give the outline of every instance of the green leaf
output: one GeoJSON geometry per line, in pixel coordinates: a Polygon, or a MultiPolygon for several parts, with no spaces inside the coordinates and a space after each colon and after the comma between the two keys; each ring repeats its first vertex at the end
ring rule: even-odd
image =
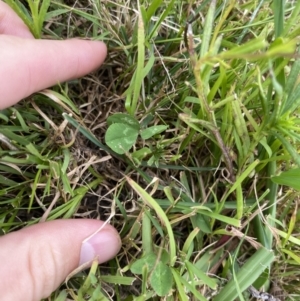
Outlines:
{"type": "Polygon", "coordinates": [[[82,126],[73,118],[66,113],[62,113],[63,117],[81,133],[89,140],[97,146],[109,153],[113,153],[112,152],[109,147],[106,146],[101,143],[90,131],[82,126]]]}
{"type": "Polygon", "coordinates": [[[170,263],[171,267],[175,264],[177,256],[176,255],[176,246],[175,239],[172,227],[168,218],[165,212],[160,206],[155,199],[153,199],[151,195],[150,195],[141,187],[134,181],[128,177],[126,175],[126,178],[131,187],[135,190],[145,203],[146,204],[155,210],[156,213],[167,232],[169,237],[169,245],[170,263]]]}
{"type": "Polygon", "coordinates": [[[145,254],[152,254],[153,252],[153,246],[152,227],[151,220],[149,211],[146,207],[145,210],[144,214],[143,212],[142,221],[142,247],[145,254]]]}
{"type": "MultiPolygon", "coordinates": [[[[176,291],[178,291],[180,298],[179,300],[184,301],[186,301],[191,300],[187,297],[185,289],[182,284],[183,277],[181,277],[175,269],[172,269],[172,273],[176,284],[176,291]]],[[[200,299],[199,299],[199,300],[203,301],[200,299]]]]}
{"type": "MultiPolygon", "coordinates": [[[[75,104],[71,101],[67,95],[64,95],[55,91],[51,90],[44,90],[38,93],[44,95],[52,100],[60,106],[65,110],[69,112],[71,108],[71,111],[77,113],[75,114],[79,114],[79,111],[75,104]]],[[[65,114],[67,113],[62,113],[65,114]]]]}
{"type": "Polygon", "coordinates": [[[240,227],[241,225],[240,220],[226,216],[213,212],[212,212],[206,207],[199,205],[201,206],[191,206],[189,209],[189,211],[194,209],[196,213],[202,214],[211,218],[219,220],[227,224],[228,224],[232,225],[236,227],[240,227]]]}
{"type": "Polygon", "coordinates": [[[280,36],[282,34],[284,27],[284,16],[285,8],[284,10],[285,2],[285,1],[280,0],[278,1],[274,1],[273,6],[274,18],[275,32],[275,36],[276,38],[280,36]]]}
{"type": "Polygon", "coordinates": [[[299,168],[300,166],[300,157],[297,151],[293,145],[286,139],[281,134],[277,133],[274,133],[281,142],[285,149],[288,151],[292,158],[298,166],[299,168]]]}
{"type": "Polygon", "coordinates": [[[49,167],[51,176],[56,180],[58,180],[60,177],[61,176],[60,167],[59,163],[55,161],[49,160],[49,167]]]}
{"type": "Polygon", "coordinates": [[[132,115],[136,114],[137,105],[138,107],[138,102],[143,81],[143,72],[145,60],[145,31],[144,24],[141,11],[139,12],[138,25],[138,31],[137,35],[138,39],[138,43],[137,47],[138,47],[137,61],[135,75],[135,81],[130,83],[133,84],[132,91],[132,99],[126,99],[125,106],[128,112],[132,115]]]}
{"type": "Polygon", "coordinates": [[[45,17],[45,21],[50,21],[50,20],[63,14],[65,14],[71,10],[68,8],[62,8],[64,9],[59,9],[48,12],[47,13],[45,17]]]}
{"type": "Polygon", "coordinates": [[[204,284],[208,286],[212,289],[214,290],[217,288],[217,284],[216,280],[210,277],[204,272],[200,269],[199,269],[194,265],[191,263],[187,261],[186,260],[185,264],[187,268],[191,271],[191,273],[199,279],[203,281],[204,284]]]}
{"type": "Polygon", "coordinates": [[[150,40],[157,31],[159,27],[164,20],[168,15],[170,11],[174,8],[174,4],[175,0],[171,0],[168,5],[166,9],[164,10],[162,14],[160,14],[159,18],[155,23],[155,24],[152,29],[148,37],[148,40],[150,40]]]}
{"type": "Polygon", "coordinates": [[[236,274],[236,279],[231,279],[219,293],[217,297],[213,301],[232,301],[237,299],[239,289],[242,292],[246,290],[249,286],[253,284],[264,271],[268,266],[274,259],[274,253],[266,248],[261,248],[253,255],[249,259],[241,268],[236,274]]]}
{"type": "Polygon", "coordinates": [[[151,3],[148,8],[147,11],[147,21],[150,21],[151,17],[153,16],[155,12],[161,4],[164,1],[160,0],[153,0],[149,3],[151,3]]]}
{"type": "Polygon", "coordinates": [[[259,142],[264,148],[266,151],[268,155],[268,158],[271,158],[273,152],[272,151],[271,147],[268,145],[266,137],[263,137],[259,142]]]}
{"type": "Polygon", "coordinates": [[[131,272],[135,274],[142,274],[143,267],[146,266],[148,267],[148,271],[151,271],[153,268],[157,259],[157,258],[156,254],[152,253],[153,254],[149,254],[135,261],[130,268],[131,272]]]}
{"type": "Polygon", "coordinates": [[[62,301],[66,300],[68,294],[67,294],[66,290],[62,290],[59,295],[55,300],[56,301],[62,301]]]}
{"type": "Polygon", "coordinates": [[[140,125],[138,121],[133,117],[130,115],[121,113],[117,113],[112,115],[107,118],[107,124],[110,125],[116,123],[121,123],[129,125],[129,126],[138,130],[140,129],[140,125]]]}
{"type": "Polygon", "coordinates": [[[19,144],[23,146],[26,146],[31,142],[29,141],[23,137],[16,134],[11,131],[10,130],[3,127],[0,127],[0,133],[4,135],[8,139],[18,143],[19,144]]]}
{"type": "Polygon", "coordinates": [[[32,143],[28,143],[26,146],[27,150],[33,155],[42,160],[44,160],[44,158],[32,143]]]}
{"type": "Polygon", "coordinates": [[[0,184],[4,186],[13,187],[18,185],[18,183],[9,179],[8,178],[3,176],[0,173],[0,184]]]}
{"type": "Polygon", "coordinates": [[[270,45],[270,49],[266,52],[266,54],[269,58],[274,57],[280,57],[281,54],[283,56],[289,54],[294,54],[296,47],[296,40],[283,40],[282,38],[278,38],[270,45]]]}
{"type": "Polygon", "coordinates": [[[291,90],[291,92],[288,97],[284,104],[284,107],[282,111],[282,115],[288,111],[292,112],[299,107],[300,101],[300,85],[298,85],[295,89],[291,90]]]}
{"type": "Polygon", "coordinates": [[[172,288],[173,280],[171,269],[168,266],[161,262],[159,262],[156,266],[151,276],[150,282],[153,289],[154,289],[158,296],[163,296],[167,295],[171,288],[172,288]]]}
{"type": "Polygon", "coordinates": [[[123,154],[131,149],[131,148],[135,143],[138,136],[138,131],[137,129],[132,127],[127,124],[119,123],[115,123],[110,126],[106,132],[105,137],[106,144],[114,151],[119,154],[123,154]]]}
{"type": "Polygon", "coordinates": [[[130,277],[114,275],[101,275],[101,280],[107,283],[111,283],[119,285],[132,285],[136,278],[134,277],[130,277]]]}
{"type": "Polygon", "coordinates": [[[24,132],[29,133],[29,128],[24,120],[23,116],[21,116],[23,115],[19,113],[18,110],[14,109],[16,108],[11,108],[12,111],[16,116],[19,121],[22,128],[23,133],[24,132]]]}
{"type": "Polygon", "coordinates": [[[199,104],[200,104],[200,102],[199,98],[191,96],[187,96],[184,100],[184,102],[199,104]]]}
{"type": "MultiPolygon", "coordinates": [[[[68,12],[71,12],[82,17],[86,19],[94,24],[100,25],[98,18],[91,14],[89,13],[91,12],[86,12],[80,9],[76,9],[75,7],[70,7],[63,3],[57,2],[54,4],[58,7],[66,8],[68,12]]],[[[9,0],[11,1],[13,0],[9,0]]]]}
{"type": "Polygon", "coordinates": [[[300,176],[300,168],[295,168],[297,169],[292,169],[281,173],[280,175],[272,177],[271,180],[276,184],[288,186],[300,191],[300,180],[299,182],[300,176]]]}
{"type": "Polygon", "coordinates": [[[241,102],[237,97],[237,99],[231,102],[232,106],[234,121],[235,128],[239,137],[243,141],[242,146],[242,154],[238,154],[244,158],[248,153],[250,145],[250,139],[247,127],[247,124],[242,111],[242,106],[241,102]]]}
{"type": "Polygon", "coordinates": [[[300,257],[293,252],[289,250],[285,249],[281,249],[281,251],[285,253],[295,261],[293,264],[296,265],[300,265],[300,257]]]}
{"type": "Polygon", "coordinates": [[[156,126],[152,126],[148,128],[141,131],[141,135],[142,139],[146,140],[147,139],[151,138],[151,137],[164,131],[169,127],[164,125],[163,125],[160,125],[156,126]]]}
{"type": "Polygon", "coordinates": [[[18,1],[8,0],[5,1],[15,12],[23,21],[25,23],[32,33],[34,32],[33,27],[33,22],[32,18],[28,13],[23,4],[18,1]]]}
{"type": "Polygon", "coordinates": [[[267,42],[262,38],[259,38],[252,40],[240,46],[237,46],[227,51],[221,52],[220,57],[224,59],[229,59],[233,58],[234,59],[247,57],[250,53],[252,56],[254,51],[255,52],[264,48],[267,46],[267,42]]]}
{"type": "Polygon", "coordinates": [[[290,16],[287,19],[284,25],[283,31],[282,35],[284,36],[290,33],[291,28],[294,27],[296,20],[298,20],[299,16],[300,8],[300,3],[299,1],[295,1],[295,6],[293,6],[292,12],[290,16]]]}
{"type": "Polygon", "coordinates": [[[209,9],[205,19],[205,23],[203,35],[202,39],[201,48],[200,57],[202,57],[207,53],[209,49],[209,45],[211,37],[211,34],[213,29],[214,17],[216,5],[216,0],[212,0],[214,1],[211,1],[209,9]]]}
{"type": "Polygon", "coordinates": [[[200,228],[203,233],[212,233],[211,226],[209,222],[209,218],[206,216],[201,214],[197,214],[194,218],[195,225],[200,228]]]}
{"type": "Polygon", "coordinates": [[[43,0],[41,3],[40,10],[38,16],[38,28],[40,35],[43,27],[43,24],[45,20],[47,12],[51,2],[51,0],[43,0]]]}
{"type": "Polygon", "coordinates": [[[144,147],[138,150],[133,153],[132,152],[132,156],[134,159],[141,160],[147,156],[152,153],[150,149],[146,147],[144,147]]]}
{"type": "Polygon", "coordinates": [[[144,66],[142,75],[144,79],[149,73],[152,69],[153,66],[155,62],[155,56],[153,52],[152,52],[145,67],[144,66]]]}

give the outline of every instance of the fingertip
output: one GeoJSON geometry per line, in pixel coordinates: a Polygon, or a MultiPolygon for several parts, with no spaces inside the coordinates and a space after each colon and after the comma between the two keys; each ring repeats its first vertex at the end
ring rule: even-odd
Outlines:
{"type": "Polygon", "coordinates": [[[55,84],[64,82],[68,80],[81,77],[96,70],[101,66],[105,59],[107,54],[107,47],[103,42],[78,39],[70,39],[68,40],[55,41],[51,40],[40,40],[39,43],[33,43],[35,47],[31,51],[36,52],[36,56],[33,60],[31,66],[32,81],[35,82],[35,89],[41,90],[41,89],[46,88],[55,84]],[[43,78],[39,75],[44,74],[43,78]]]}
{"type": "Polygon", "coordinates": [[[107,48],[106,44],[101,41],[97,41],[77,39],[73,39],[71,40],[67,40],[63,42],[75,41],[77,45],[70,45],[70,48],[77,49],[77,57],[79,64],[78,73],[74,72],[71,78],[78,78],[83,76],[98,69],[104,62],[107,55],[107,48]]]}
{"type": "Polygon", "coordinates": [[[89,237],[83,241],[81,248],[80,258],[79,265],[90,263],[96,258],[100,264],[101,263],[105,262],[111,259],[116,256],[119,251],[121,247],[121,241],[119,235],[113,227],[106,225],[104,229],[97,232],[89,237]]]}
{"type": "Polygon", "coordinates": [[[105,59],[107,55],[107,46],[103,41],[99,41],[92,40],[88,41],[90,42],[94,45],[97,45],[93,47],[97,47],[99,52],[100,54],[101,52],[104,56],[105,59]]]}
{"type": "Polygon", "coordinates": [[[78,39],[71,39],[67,40],[58,41],[48,40],[40,40],[39,43],[32,43],[32,50],[37,56],[32,57],[31,72],[32,76],[31,80],[35,83],[35,89],[39,90],[68,80],[81,77],[99,68],[105,60],[107,53],[107,47],[103,42],[78,39]],[[40,76],[42,73],[44,76],[40,76]]]}

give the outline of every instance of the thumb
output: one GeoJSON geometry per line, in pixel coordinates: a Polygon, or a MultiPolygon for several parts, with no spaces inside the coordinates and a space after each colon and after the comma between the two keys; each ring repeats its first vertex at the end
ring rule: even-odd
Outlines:
{"type": "Polygon", "coordinates": [[[64,280],[68,274],[80,265],[92,260],[97,256],[100,263],[107,261],[116,255],[119,250],[121,245],[119,236],[115,229],[109,225],[105,225],[103,229],[86,241],[85,240],[103,225],[103,221],[91,220],[57,220],[39,224],[11,233],[0,238],[0,259],[1,263],[0,276],[1,281],[0,283],[1,299],[8,301],[18,300],[29,301],[38,301],[49,296],[64,280]]]}

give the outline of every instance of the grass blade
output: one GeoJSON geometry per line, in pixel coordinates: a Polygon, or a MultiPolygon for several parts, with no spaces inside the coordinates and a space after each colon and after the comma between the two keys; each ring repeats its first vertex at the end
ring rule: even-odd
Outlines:
{"type": "Polygon", "coordinates": [[[287,140],[281,134],[277,133],[275,133],[275,136],[280,140],[282,144],[290,154],[292,158],[298,166],[299,168],[300,166],[300,156],[296,150],[291,143],[287,140]]]}
{"type": "Polygon", "coordinates": [[[164,211],[163,210],[153,198],[143,189],[134,181],[128,177],[126,177],[127,181],[148,206],[149,206],[154,209],[161,221],[166,228],[169,237],[170,257],[170,266],[173,266],[176,260],[176,247],[175,240],[172,228],[168,219],[164,211]]]}
{"type": "Polygon", "coordinates": [[[297,169],[291,169],[281,173],[277,176],[274,176],[271,178],[274,183],[281,185],[285,185],[292,188],[300,191],[300,180],[299,182],[300,176],[300,168],[295,168],[297,169]]]}
{"type": "Polygon", "coordinates": [[[279,37],[282,33],[284,28],[284,12],[285,0],[274,0],[273,4],[274,14],[275,35],[275,37],[279,37]]]}
{"type": "Polygon", "coordinates": [[[133,83],[133,94],[132,99],[128,105],[127,109],[130,114],[133,115],[136,113],[137,106],[139,98],[143,80],[143,73],[145,57],[145,32],[143,20],[142,15],[140,10],[139,9],[138,31],[137,36],[138,34],[138,44],[137,65],[135,73],[135,80],[133,83]]]}
{"type": "MultiPolygon", "coordinates": [[[[249,286],[253,284],[256,280],[263,272],[267,268],[269,264],[271,264],[275,257],[272,251],[270,251],[264,248],[261,248],[253,255],[247,261],[236,274],[236,279],[238,283],[239,288],[241,292],[245,291],[249,286]]],[[[228,283],[220,292],[217,297],[212,300],[214,301],[232,301],[239,296],[235,282],[232,278],[228,283]]]]}
{"type": "Polygon", "coordinates": [[[214,17],[216,5],[216,0],[212,0],[207,14],[206,16],[204,29],[201,46],[200,54],[200,58],[205,56],[209,49],[209,46],[211,38],[212,31],[213,29],[214,17]]]}

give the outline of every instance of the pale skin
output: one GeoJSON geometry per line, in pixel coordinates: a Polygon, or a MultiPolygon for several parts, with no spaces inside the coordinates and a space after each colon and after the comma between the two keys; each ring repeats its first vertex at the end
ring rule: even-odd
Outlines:
{"type": "MultiPolygon", "coordinates": [[[[81,219],[83,220],[59,220],[38,224],[0,237],[0,259],[1,263],[0,276],[0,284],[1,300],[10,301],[20,300],[27,301],[38,301],[49,296],[65,279],[78,266],[95,258],[101,263],[113,258],[119,251],[121,244],[117,231],[111,225],[106,225],[89,240],[85,242],[87,238],[104,225],[102,221],[81,219]]],[[[104,43],[81,40],[52,41],[44,40],[35,40],[26,26],[18,16],[4,3],[0,0],[0,109],[6,108],[37,91],[71,79],[80,77],[100,67],[106,56],[106,47],[104,43]]]]}

